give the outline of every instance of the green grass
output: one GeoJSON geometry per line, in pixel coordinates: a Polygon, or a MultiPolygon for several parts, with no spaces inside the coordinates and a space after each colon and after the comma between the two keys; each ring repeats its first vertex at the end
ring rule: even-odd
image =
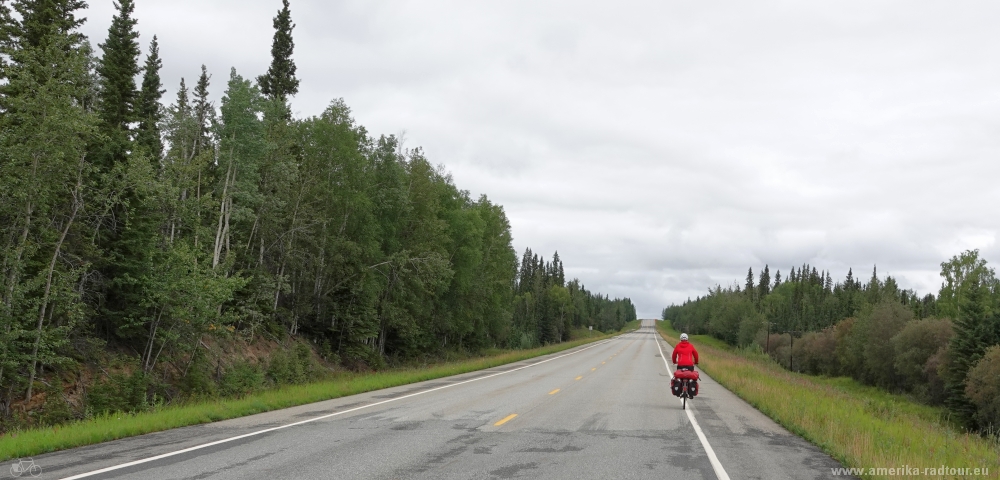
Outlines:
{"type": "MultiPolygon", "coordinates": [[[[905,397],[860,384],[849,378],[827,378],[793,373],[783,369],[761,352],[735,349],[717,340],[703,336],[693,336],[689,339],[699,350],[701,367],[719,383],[789,430],[815,444],[848,467],[868,468],[910,466],[922,470],[927,467],[989,468],[994,477],[1000,468],[1000,444],[995,440],[957,430],[945,420],[944,410],[914,402],[905,397]]],[[[678,333],[661,322],[656,322],[661,336],[676,343],[678,333]]],[[[861,478],[890,478],[863,474],[861,478]]]]}
{"type": "MultiPolygon", "coordinates": [[[[133,414],[111,414],[58,426],[8,433],[0,437],[0,461],[29,456],[175,428],[229,419],[351,395],[480,370],[557,352],[614,336],[592,331],[588,337],[528,350],[517,350],[486,357],[447,363],[421,368],[409,368],[364,374],[345,373],[326,381],[290,386],[258,393],[235,399],[216,399],[162,407],[150,411],[133,414]]],[[[629,323],[622,331],[634,330],[638,325],[629,323]]]]}

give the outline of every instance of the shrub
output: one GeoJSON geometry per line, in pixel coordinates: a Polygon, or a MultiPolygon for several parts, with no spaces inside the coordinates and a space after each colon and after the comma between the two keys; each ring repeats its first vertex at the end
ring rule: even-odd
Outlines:
{"type": "Polygon", "coordinates": [[[965,393],[976,407],[975,419],[980,428],[986,431],[997,433],[1000,429],[1000,344],[989,348],[981,359],[975,363],[969,371],[967,376],[965,393]]]}
{"type": "Polygon", "coordinates": [[[945,396],[945,379],[941,376],[941,371],[945,366],[949,353],[949,345],[944,345],[935,354],[928,358],[925,364],[924,369],[925,378],[927,379],[926,390],[924,391],[925,399],[930,405],[939,405],[943,404],[945,396]]]}
{"type": "Polygon", "coordinates": [[[740,322],[737,342],[740,347],[745,347],[753,343],[758,334],[761,330],[765,330],[766,317],[762,313],[753,312],[744,316],[740,322]]]}
{"type": "Polygon", "coordinates": [[[850,333],[843,337],[847,344],[845,350],[841,350],[841,362],[850,374],[863,382],[891,389],[899,388],[901,381],[895,367],[895,351],[890,341],[913,317],[912,312],[895,300],[885,300],[859,315],[850,333]]]}
{"type": "Polygon", "coordinates": [[[264,373],[258,365],[243,361],[234,364],[224,372],[221,378],[219,386],[219,393],[224,396],[231,397],[240,397],[260,390],[264,387],[265,379],[264,373]]]}
{"type": "Polygon", "coordinates": [[[190,360],[190,364],[187,368],[187,374],[182,377],[179,384],[181,391],[185,394],[191,396],[213,396],[217,393],[216,384],[212,377],[213,372],[212,365],[204,351],[199,348],[194,351],[190,360]]]}
{"type": "Polygon", "coordinates": [[[40,425],[47,426],[60,424],[70,420],[75,416],[63,393],[62,383],[60,379],[56,377],[51,386],[48,386],[43,390],[45,394],[45,400],[41,409],[38,413],[38,421],[40,425]]]}
{"type": "Polygon", "coordinates": [[[836,340],[832,327],[819,332],[808,332],[795,341],[793,351],[795,369],[812,374],[831,375],[836,375],[839,370],[839,363],[836,356],[836,340]]]}
{"type": "Polygon", "coordinates": [[[774,361],[788,368],[790,338],[788,334],[783,334],[771,333],[767,339],[762,339],[758,340],[759,344],[774,361]]]}
{"type": "Polygon", "coordinates": [[[113,373],[108,378],[92,385],[86,395],[86,408],[93,413],[127,412],[132,413],[147,410],[151,404],[148,393],[152,384],[151,379],[139,369],[131,374],[113,373]]]}
{"type": "Polygon", "coordinates": [[[839,370],[836,374],[856,377],[861,368],[861,357],[853,354],[852,343],[853,336],[852,335],[857,319],[853,317],[849,317],[837,323],[833,326],[833,330],[836,346],[835,348],[837,363],[839,370]]]}
{"type": "Polygon", "coordinates": [[[312,377],[315,369],[312,360],[311,351],[308,346],[298,342],[291,351],[284,350],[276,352],[269,360],[267,371],[267,377],[275,385],[279,385],[303,383],[312,377]]]}
{"type": "Polygon", "coordinates": [[[902,386],[918,393],[922,396],[927,396],[928,375],[927,366],[929,359],[947,345],[954,334],[952,323],[949,319],[928,318],[909,322],[890,340],[895,354],[895,369],[901,378],[902,386]]]}

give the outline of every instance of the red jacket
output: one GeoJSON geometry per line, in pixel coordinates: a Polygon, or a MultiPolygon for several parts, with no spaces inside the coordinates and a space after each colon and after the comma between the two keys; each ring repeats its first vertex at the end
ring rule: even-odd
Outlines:
{"type": "Polygon", "coordinates": [[[694,346],[689,342],[685,340],[681,340],[674,348],[672,355],[672,362],[679,366],[692,366],[699,362],[698,353],[694,346]]]}

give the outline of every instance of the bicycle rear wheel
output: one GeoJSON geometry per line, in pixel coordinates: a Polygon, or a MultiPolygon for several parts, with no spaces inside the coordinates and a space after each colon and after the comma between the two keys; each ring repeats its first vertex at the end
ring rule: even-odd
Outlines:
{"type": "Polygon", "coordinates": [[[687,396],[685,395],[683,396],[682,397],[682,410],[686,409],[686,404],[687,396]]]}

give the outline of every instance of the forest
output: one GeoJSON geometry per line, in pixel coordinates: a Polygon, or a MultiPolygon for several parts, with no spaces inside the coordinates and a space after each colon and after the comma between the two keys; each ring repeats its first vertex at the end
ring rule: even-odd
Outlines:
{"type": "Polygon", "coordinates": [[[39,406],[32,400],[42,390],[59,394],[60,375],[115,354],[117,372],[100,366],[85,400],[62,420],[96,410],[134,409],[158,397],[224,394],[239,368],[212,359],[208,345],[224,341],[249,343],[265,340],[296,346],[293,353],[269,360],[267,374],[274,378],[296,359],[316,355],[338,369],[372,370],[416,359],[441,358],[449,352],[475,353],[491,349],[526,348],[567,340],[575,327],[614,332],[637,316],[631,301],[589,292],[578,280],[567,280],[557,252],[548,261],[527,249],[520,261],[513,247],[510,223],[501,205],[458,188],[443,167],[431,163],[420,148],[404,148],[395,136],[375,136],[356,123],[344,100],[334,99],[318,117],[294,118],[289,103],[298,90],[289,0],[284,0],[275,18],[270,68],[256,77],[229,70],[218,106],[208,95],[213,76],[204,64],[190,85],[181,78],[175,98],[165,100],[157,36],[141,51],[133,0],[120,0],[106,38],[94,48],[81,31],[81,0],[4,0],[0,2],[0,404],[4,419],[39,406]]]}
{"type": "Polygon", "coordinates": [[[1000,430],[1000,281],[977,250],[968,250],[941,263],[942,286],[937,294],[920,295],[911,290],[901,289],[892,276],[879,277],[875,267],[866,283],[855,277],[851,269],[842,281],[834,281],[830,273],[805,265],[790,269],[783,279],[779,270],[772,277],[768,265],[756,277],[750,268],[743,286],[737,283],[725,288],[717,285],[704,296],[665,308],[662,317],[677,329],[694,334],[708,334],[742,348],[762,349],[785,368],[809,374],[852,377],[863,383],[910,395],[925,403],[944,406],[952,420],[972,430],[994,434],[1000,430]]]}

